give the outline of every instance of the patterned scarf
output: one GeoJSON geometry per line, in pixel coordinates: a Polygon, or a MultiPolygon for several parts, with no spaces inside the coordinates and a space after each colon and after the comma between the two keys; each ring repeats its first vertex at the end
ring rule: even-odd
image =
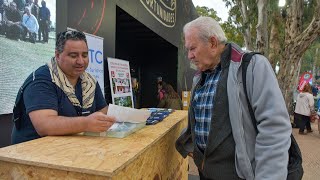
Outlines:
{"type": "Polygon", "coordinates": [[[83,80],[81,80],[82,94],[83,102],[83,106],[81,106],[80,102],[76,96],[74,87],[71,84],[64,73],[63,72],[58,66],[55,58],[51,58],[51,62],[47,63],[51,75],[52,81],[55,84],[65,93],[73,105],[81,108],[86,109],[91,107],[94,100],[96,85],[96,81],[93,76],[92,77],[89,73],[85,72],[79,77],[83,80]]]}

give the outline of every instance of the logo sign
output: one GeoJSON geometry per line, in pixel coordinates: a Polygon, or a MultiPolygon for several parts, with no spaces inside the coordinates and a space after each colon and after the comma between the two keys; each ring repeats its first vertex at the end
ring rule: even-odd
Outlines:
{"type": "Polygon", "coordinates": [[[311,76],[310,74],[304,74],[304,78],[305,80],[309,80],[311,76]]]}
{"type": "Polygon", "coordinates": [[[143,5],[149,12],[155,18],[162,24],[167,27],[173,27],[175,26],[176,18],[176,0],[140,0],[140,1],[143,5]]]}
{"type": "Polygon", "coordinates": [[[308,72],[304,72],[306,73],[303,73],[300,77],[298,89],[300,92],[302,91],[304,87],[307,83],[311,83],[312,81],[312,74],[308,72]]]}

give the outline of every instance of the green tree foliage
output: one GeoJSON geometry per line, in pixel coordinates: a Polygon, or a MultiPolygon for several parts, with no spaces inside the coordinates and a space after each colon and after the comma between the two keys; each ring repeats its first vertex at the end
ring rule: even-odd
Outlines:
{"type": "Polygon", "coordinates": [[[318,0],[305,0],[304,3],[304,11],[303,22],[304,22],[303,26],[304,30],[310,22],[311,22],[315,8],[316,7],[315,4],[316,2],[314,1],[320,1],[318,0]]]}
{"type": "MultiPolygon", "coordinates": [[[[247,23],[244,23],[243,15],[240,10],[241,10],[242,6],[241,5],[242,0],[222,0],[226,3],[226,7],[230,7],[228,21],[232,22],[238,30],[238,32],[241,32],[243,36],[246,29],[249,29],[251,34],[251,42],[256,42],[256,26],[258,21],[257,17],[258,11],[256,4],[256,0],[243,0],[246,8],[247,12],[246,16],[248,19],[247,23]]],[[[253,45],[250,46],[254,47],[253,45]]]]}
{"type": "MultiPolygon", "coordinates": [[[[302,62],[301,71],[304,70],[304,71],[313,70],[313,66],[315,66],[314,70],[319,71],[320,67],[320,36],[310,47],[304,54],[304,55],[302,58],[302,62]],[[312,65],[310,66],[308,68],[308,65],[312,65]]],[[[316,0],[306,0],[304,3],[304,14],[303,19],[304,25],[303,23],[304,29],[311,21],[313,16],[316,0]]]]}
{"type": "MultiPolygon", "coordinates": [[[[320,37],[312,43],[312,44],[302,57],[300,73],[301,72],[311,71],[309,72],[315,71],[314,75],[315,73],[317,76],[320,72],[320,37]]],[[[304,2],[304,6],[303,25],[303,29],[305,29],[309,24],[312,20],[313,15],[316,5],[315,7],[316,0],[305,0],[304,2]]],[[[318,78],[317,82],[320,83],[319,79],[318,78]]]]}
{"type": "MultiPolygon", "coordinates": [[[[249,27],[252,35],[252,42],[255,42],[256,32],[255,26],[257,25],[257,19],[258,15],[255,0],[222,0],[226,3],[226,7],[230,7],[228,21],[225,22],[221,22],[221,18],[217,16],[217,13],[214,9],[203,6],[201,7],[197,6],[196,9],[200,17],[201,16],[206,16],[211,17],[217,20],[221,25],[224,30],[229,41],[233,41],[243,47],[244,43],[242,32],[245,28],[249,27]],[[241,2],[244,2],[248,11],[249,22],[244,25],[240,10],[241,6],[241,2]]],[[[268,10],[269,20],[268,25],[269,29],[276,23],[280,40],[279,43],[281,49],[285,48],[284,47],[285,29],[284,22],[286,15],[285,7],[282,8],[278,6],[278,1],[269,0],[268,6],[269,12],[268,10]],[[278,15],[278,14],[282,16],[280,18],[278,15]],[[275,18],[279,18],[280,19],[275,20],[275,18]]],[[[318,66],[315,68],[319,70],[320,65],[320,61],[319,57],[314,57],[316,48],[319,48],[320,44],[319,37],[318,40],[314,42],[312,46],[307,50],[302,58],[301,70],[300,72],[308,71],[312,71],[314,65],[318,66]]],[[[313,16],[316,0],[305,0],[304,3],[303,30],[307,27],[311,21],[313,16]]]]}
{"type": "Polygon", "coordinates": [[[221,18],[217,16],[217,12],[212,8],[210,8],[203,6],[202,7],[198,6],[197,5],[196,9],[199,15],[199,16],[203,16],[210,17],[214,19],[219,22],[221,21],[221,18]]]}
{"type": "Polygon", "coordinates": [[[242,47],[244,46],[244,42],[242,33],[241,32],[231,21],[226,21],[228,22],[221,23],[221,25],[223,29],[228,40],[229,41],[231,41],[237,44],[242,47]]]}
{"type": "Polygon", "coordinates": [[[219,22],[225,33],[228,40],[229,41],[235,42],[241,46],[243,46],[243,39],[241,31],[237,28],[236,24],[231,21],[230,19],[226,22],[222,22],[222,20],[221,18],[217,16],[217,12],[214,9],[203,6],[201,7],[197,6],[196,9],[199,15],[200,16],[204,16],[211,17],[219,22]]]}
{"type": "Polygon", "coordinates": [[[300,72],[310,71],[314,70],[313,69],[315,65],[316,74],[318,74],[318,72],[320,69],[320,36],[304,54],[302,58],[301,68],[300,72]]]}
{"type": "MultiPolygon", "coordinates": [[[[299,74],[296,72],[312,71],[317,71],[320,63],[318,63],[320,51],[318,47],[320,46],[319,38],[320,30],[319,26],[320,10],[320,0],[286,0],[286,5],[283,7],[279,7],[278,4],[279,0],[266,0],[267,6],[268,23],[267,25],[269,36],[266,40],[269,41],[268,46],[269,50],[267,52],[271,53],[269,57],[271,64],[277,64],[281,67],[277,76],[281,90],[284,95],[286,102],[289,108],[290,94],[290,89],[295,86],[295,75],[299,74]]],[[[223,0],[229,8],[229,15],[228,22],[220,22],[226,33],[229,39],[236,42],[241,45],[236,37],[244,37],[244,43],[246,47],[253,50],[257,48],[256,43],[258,17],[258,5],[256,0],[223,0]]]]}
{"type": "MultiPolygon", "coordinates": [[[[229,16],[228,20],[234,24],[238,29],[240,28],[242,33],[245,28],[249,27],[252,36],[252,42],[255,42],[257,20],[258,16],[256,0],[223,0],[228,7],[230,8],[229,12],[229,16]],[[248,12],[248,16],[249,20],[247,24],[244,25],[242,15],[240,11],[241,7],[241,3],[244,3],[248,12]]],[[[284,49],[285,29],[285,19],[287,14],[286,11],[288,4],[292,3],[292,0],[286,0],[286,7],[278,7],[279,0],[268,0],[268,23],[269,35],[270,31],[272,25],[276,24],[280,40],[279,43],[281,49],[284,49]]],[[[304,0],[303,19],[303,30],[309,25],[312,20],[314,13],[316,5],[315,6],[317,0],[304,0]]],[[[318,41],[315,42],[319,43],[318,41]]]]}

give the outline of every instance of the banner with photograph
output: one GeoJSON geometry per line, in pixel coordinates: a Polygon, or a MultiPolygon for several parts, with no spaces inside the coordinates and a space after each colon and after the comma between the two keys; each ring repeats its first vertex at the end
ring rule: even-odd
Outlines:
{"type": "MultiPolygon", "coordinates": [[[[51,60],[51,59],[55,54],[56,32],[56,0],[46,0],[46,8],[49,13],[50,11],[50,21],[46,20],[45,19],[43,24],[36,19],[26,21],[28,16],[23,13],[27,4],[23,1],[4,0],[0,0],[0,77],[0,115],[5,114],[11,114],[13,109],[17,94],[20,88],[26,79],[31,73],[51,60]],[[31,33],[24,33],[20,31],[24,27],[23,24],[34,31],[31,33]],[[11,5],[12,2],[20,2],[11,5]],[[43,30],[40,34],[37,30],[43,30]],[[11,16],[6,16],[6,14],[11,14],[11,16]],[[40,28],[37,24],[41,24],[40,28]]],[[[34,5],[32,9],[39,10],[34,5]]]]}
{"type": "Polygon", "coordinates": [[[110,83],[112,98],[112,100],[113,104],[126,107],[130,107],[134,108],[132,89],[131,78],[129,62],[128,61],[112,58],[108,58],[108,64],[110,83]]]}

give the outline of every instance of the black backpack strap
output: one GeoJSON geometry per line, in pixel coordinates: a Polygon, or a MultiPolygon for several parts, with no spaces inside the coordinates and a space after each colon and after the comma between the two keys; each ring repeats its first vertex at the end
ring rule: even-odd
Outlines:
{"type": "Polygon", "coordinates": [[[14,123],[17,130],[19,130],[21,126],[21,119],[25,110],[23,99],[23,94],[25,89],[29,84],[35,80],[35,72],[32,72],[27,78],[24,82],[22,86],[20,88],[17,94],[14,107],[13,108],[13,113],[12,117],[13,123],[14,123]]]}
{"type": "MultiPolygon", "coordinates": [[[[287,180],[301,180],[304,172],[303,170],[302,163],[302,155],[298,144],[295,139],[293,135],[291,134],[290,139],[291,137],[291,143],[290,147],[288,151],[289,155],[288,169],[287,180]]],[[[242,64],[242,71],[243,85],[246,98],[248,105],[248,107],[252,122],[254,126],[257,133],[258,133],[257,125],[253,110],[250,102],[248,97],[246,83],[246,76],[247,68],[254,54],[260,54],[256,52],[251,52],[249,53],[245,53],[243,56],[241,66],[242,64]]]]}
{"type": "Polygon", "coordinates": [[[251,117],[251,119],[257,133],[258,133],[257,124],[256,126],[256,121],[252,107],[248,97],[246,83],[246,76],[247,68],[251,60],[253,55],[256,54],[260,54],[256,52],[251,52],[249,53],[245,53],[243,56],[241,65],[242,67],[242,80],[245,94],[248,105],[249,112],[251,117]]]}

